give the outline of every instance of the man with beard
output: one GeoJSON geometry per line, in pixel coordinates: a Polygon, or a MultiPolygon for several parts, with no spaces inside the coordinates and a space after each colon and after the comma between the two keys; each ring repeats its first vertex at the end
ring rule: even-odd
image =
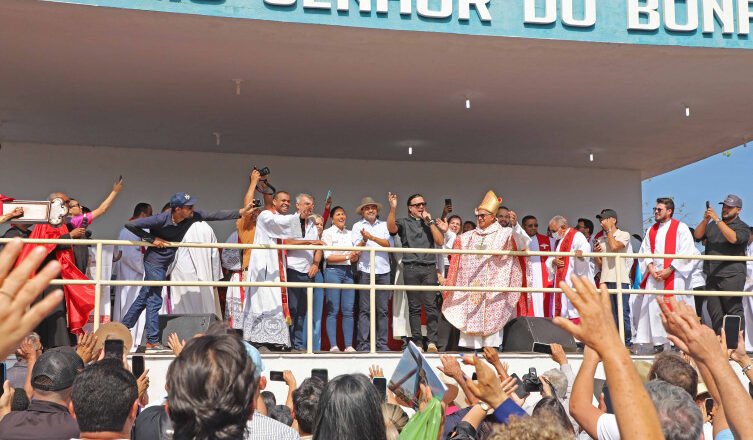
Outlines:
{"type": "MultiPolygon", "coordinates": [[[[740,219],[739,214],[742,208],[742,199],[730,193],[722,203],[722,218],[720,219],[711,206],[707,206],[703,219],[695,229],[694,236],[697,240],[706,238],[705,255],[744,256],[750,235],[749,226],[740,219]]],[[[706,276],[706,290],[719,291],[742,291],[745,285],[746,275],[746,266],[744,261],[717,261],[705,260],[704,265],[704,272],[706,276]]],[[[736,315],[741,317],[743,329],[744,325],[742,298],[738,296],[712,296],[707,299],[707,307],[715,333],[720,333],[725,315],[736,315]]]]}
{"type": "MultiPolygon", "coordinates": [[[[475,349],[486,347],[499,347],[502,342],[501,330],[510,319],[516,316],[516,306],[521,293],[509,292],[447,291],[445,295],[442,310],[448,321],[460,330],[459,346],[475,349]]],[[[447,284],[451,286],[496,287],[521,287],[530,271],[529,260],[507,255],[473,255],[463,254],[451,256],[451,263],[447,278],[447,284]]],[[[529,235],[517,236],[515,229],[503,227],[496,221],[495,214],[501,201],[492,191],[488,191],[482,202],[475,210],[478,226],[475,230],[463,234],[456,239],[453,249],[476,250],[526,250],[530,241],[529,235]]]]}
{"type": "MultiPolygon", "coordinates": [[[[646,231],[639,253],[644,254],[679,254],[692,255],[694,247],[693,237],[687,225],[673,218],[675,205],[671,198],[658,198],[654,210],[656,223],[646,231]]],[[[689,290],[694,262],[684,259],[645,258],[640,261],[640,271],[643,276],[640,288],[651,290],[689,290]]],[[[660,346],[668,343],[667,333],[660,319],[660,309],[655,295],[635,295],[630,306],[634,323],[635,333],[632,343],[644,345],[651,344],[657,351],[660,346]]],[[[685,302],[695,309],[692,297],[683,296],[676,299],[685,302]]],[[[663,295],[664,300],[668,301],[672,295],[663,295]]]]}

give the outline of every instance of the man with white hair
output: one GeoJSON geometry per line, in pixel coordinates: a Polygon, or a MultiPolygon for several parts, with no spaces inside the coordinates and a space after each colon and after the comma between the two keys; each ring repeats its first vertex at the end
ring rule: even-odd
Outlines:
{"type": "MultiPolygon", "coordinates": [[[[319,270],[319,264],[322,258],[322,252],[310,250],[287,250],[287,281],[292,282],[314,282],[314,278],[319,270]]],[[[305,350],[306,346],[303,336],[303,329],[307,312],[306,288],[297,288],[289,287],[288,292],[288,299],[291,322],[290,327],[291,347],[296,350],[305,350]]],[[[324,243],[319,240],[319,234],[314,221],[310,218],[314,209],[314,199],[310,194],[301,193],[296,196],[296,207],[300,217],[299,225],[302,239],[285,240],[285,244],[298,245],[321,245],[324,243]]]]}
{"type": "MultiPolygon", "coordinates": [[[[591,247],[586,237],[576,229],[569,226],[568,221],[564,216],[558,215],[549,220],[549,230],[556,241],[556,247],[555,252],[575,252],[575,257],[568,256],[560,257],[548,257],[547,266],[556,289],[561,281],[572,287],[571,276],[583,276],[593,280],[592,266],[587,258],[583,257],[584,253],[591,252],[591,247]]],[[[561,292],[545,294],[545,317],[563,316],[577,323],[579,322],[579,315],[577,310],[561,292]]]]}

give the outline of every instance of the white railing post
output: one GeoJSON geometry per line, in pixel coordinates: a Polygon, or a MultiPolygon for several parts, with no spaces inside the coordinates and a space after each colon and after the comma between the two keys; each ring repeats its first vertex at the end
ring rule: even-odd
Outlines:
{"type": "Polygon", "coordinates": [[[375,264],[375,248],[371,248],[369,251],[370,255],[370,293],[369,297],[370,305],[370,353],[376,353],[376,291],[375,287],[376,283],[375,264]]]}
{"type": "Polygon", "coordinates": [[[616,286],[617,294],[617,323],[621,340],[624,344],[625,338],[625,332],[623,314],[623,308],[624,306],[622,297],[623,293],[622,282],[622,258],[619,256],[615,256],[616,281],[617,280],[616,286]]]}
{"type": "Polygon", "coordinates": [[[307,330],[307,353],[312,355],[313,351],[313,287],[309,286],[307,289],[307,330]]]}
{"type": "Polygon", "coordinates": [[[102,242],[97,242],[96,247],[95,274],[95,288],[94,311],[93,331],[97,330],[99,326],[101,318],[100,308],[101,304],[102,276],[102,253],[103,247],[102,242]]]}

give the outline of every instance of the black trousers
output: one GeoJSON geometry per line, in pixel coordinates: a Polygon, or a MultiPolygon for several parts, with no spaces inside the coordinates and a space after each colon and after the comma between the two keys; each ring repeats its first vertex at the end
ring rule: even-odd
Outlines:
{"type": "MultiPolygon", "coordinates": [[[[723,323],[723,319],[724,315],[736,315],[741,317],[741,328],[745,328],[744,315],[742,303],[742,297],[710,296],[706,298],[707,307],[712,323],[713,328],[716,333],[720,334],[723,323]]],[[[746,274],[742,272],[730,277],[722,277],[708,276],[706,283],[706,290],[715,291],[743,291],[746,278],[746,274]]]]}
{"type": "MultiPolygon", "coordinates": [[[[417,346],[422,347],[423,343],[423,339],[421,331],[421,322],[420,318],[421,308],[423,307],[426,315],[427,327],[427,335],[429,343],[438,344],[438,329],[439,313],[436,300],[437,292],[428,292],[408,291],[409,319],[411,331],[411,339],[417,346]]],[[[435,264],[428,265],[406,264],[404,268],[403,280],[405,285],[425,285],[434,286],[438,285],[438,281],[435,264]]]]}

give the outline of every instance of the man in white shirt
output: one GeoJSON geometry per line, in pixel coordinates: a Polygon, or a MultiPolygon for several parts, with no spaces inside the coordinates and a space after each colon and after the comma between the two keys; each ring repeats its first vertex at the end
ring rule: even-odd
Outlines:
{"type": "MultiPolygon", "coordinates": [[[[570,227],[566,218],[562,216],[554,216],[549,223],[549,230],[556,241],[556,247],[555,252],[575,252],[575,257],[551,257],[547,258],[547,264],[554,287],[559,287],[559,282],[563,281],[572,288],[571,275],[585,276],[589,279],[593,278],[591,263],[583,254],[591,251],[591,247],[586,237],[579,231],[570,227]]],[[[579,313],[562,292],[545,295],[545,312],[547,317],[561,316],[577,323],[579,322],[579,313]]]]}
{"type": "MultiPolygon", "coordinates": [[[[355,246],[362,246],[369,248],[394,247],[394,241],[387,228],[387,223],[377,218],[382,206],[371,197],[364,197],[355,211],[363,218],[353,226],[352,232],[355,246]]],[[[357,267],[358,271],[357,278],[359,284],[370,285],[370,272],[373,263],[375,273],[375,285],[390,285],[390,268],[389,257],[386,252],[376,252],[372,263],[370,252],[365,251],[360,254],[357,267]]],[[[376,290],[376,351],[387,351],[389,300],[393,292],[386,290],[376,290]]],[[[370,290],[357,290],[359,310],[357,328],[357,351],[368,351],[370,347],[370,290]]]]}
{"type": "MultiPolygon", "coordinates": [[[[287,250],[287,282],[314,282],[314,277],[319,270],[319,266],[322,256],[322,251],[302,250],[287,250]]],[[[291,344],[294,350],[306,350],[306,343],[303,339],[303,329],[307,312],[306,288],[291,288],[287,289],[290,314],[292,322],[290,326],[291,344]]],[[[297,211],[300,215],[300,228],[303,240],[286,240],[285,244],[298,245],[324,245],[319,239],[318,231],[314,222],[310,217],[314,209],[314,198],[310,195],[301,193],[296,196],[296,205],[297,211]]]]}
{"type": "MultiPolygon", "coordinates": [[[[617,212],[611,209],[604,209],[596,217],[599,221],[602,228],[601,232],[592,237],[593,252],[626,253],[630,248],[630,234],[617,228],[617,212]]],[[[632,337],[631,332],[629,300],[628,290],[630,286],[629,278],[632,261],[622,258],[621,262],[620,285],[624,292],[622,295],[623,319],[625,342],[629,346],[632,337]]],[[[617,289],[617,274],[616,257],[596,257],[594,261],[597,269],[600,273],[600,283],[604,283],[608,289],[617,289]]],[[[618,312],[617,295],[610,295],[613,316],[618,323],[618,312]]]]}

